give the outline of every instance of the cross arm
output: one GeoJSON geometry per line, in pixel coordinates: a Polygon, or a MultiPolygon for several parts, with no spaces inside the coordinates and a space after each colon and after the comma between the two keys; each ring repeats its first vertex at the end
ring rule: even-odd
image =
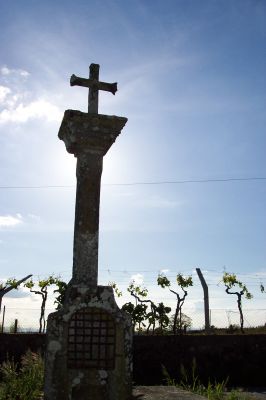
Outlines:
{"type": "Polygon", "coordinates": [[[73,74],[70,79],[70,85],[73,86],[81,86],[90,88],[94,86],[95,85],[99,91],[100,90],[111,92],[114,96],[117,90],[117,83],[108,83],[99,81],[92,79],[88,79],[79,77],[73,74]]]}

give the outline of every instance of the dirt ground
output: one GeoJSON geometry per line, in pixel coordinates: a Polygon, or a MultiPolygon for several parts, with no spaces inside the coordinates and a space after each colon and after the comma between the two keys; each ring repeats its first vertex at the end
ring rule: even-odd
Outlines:
{"type": "Polygon", "coordinates": [[[132,400],[202,400],[207,398],[185,391],[172,386],[138,386],[133,389],[133,395],[132,400]]]}
{"type": "MultiPolygon", "coordinates": [[[[202,400],[207,398],[190,392],[188,392],[183,390],[172,386],[138,386],[133,389],[133,395],[132,400],[202,400]]],[[[255,389],[249,389],[249,391],[241,391],[243,399],[260,400],[266,400],[266,389],[259,389],[253,388],[255,389]]]]}
{"type": "MultiPolygon", "coordinates": [[[[206,397],[201,396],[178,388],[171,386],[138,386],[133,388],[133,393],[132,400],[206,400],[206,397]]],[[[249,389],[249,391],[241,391],[242,396],[243,394],[243,399],[250,400],[266,400],[266,389],[261,388],[255,389],[249,389]]],[[[39,400],[43,400],[42,396],[39,400]]]]}

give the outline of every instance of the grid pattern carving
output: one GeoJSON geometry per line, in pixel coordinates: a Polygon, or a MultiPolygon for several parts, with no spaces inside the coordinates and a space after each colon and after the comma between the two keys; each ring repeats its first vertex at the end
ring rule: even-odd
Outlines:
{"type": "Polygon", "coordinates": [[[78,311],[73,315],[69,323],[68,332],[68,366],[71,368],[90,368],[113,369],[115,362],[115,340],[116,336],[115,329],[115,325],[112,316],[99,308],[86,308],[78,311]]]}

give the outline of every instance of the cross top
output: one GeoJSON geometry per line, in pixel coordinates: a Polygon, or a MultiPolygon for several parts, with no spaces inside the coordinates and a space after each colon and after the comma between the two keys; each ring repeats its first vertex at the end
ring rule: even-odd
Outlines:
{"type": "Polygon", "coordinates": [[[88,113],[98,113],[98,94],[99,90],[107,91],[115,95],[117,88],[117,83],[108,83],[99,81],[99,71],[100,67],[99,64],[90,64],[90,70],[89,79],[85,78],[78,77],[73,74],[70,79],[70,86],[80,86],[89,88],[88,107],[88,113]]]}

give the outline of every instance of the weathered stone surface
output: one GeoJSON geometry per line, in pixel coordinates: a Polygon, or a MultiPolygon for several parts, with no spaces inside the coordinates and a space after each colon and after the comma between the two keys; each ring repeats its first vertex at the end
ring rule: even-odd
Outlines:
{"type": "Polygon", "coordinates": [[[90,154],[87,153],[78,155],[76,172],[77,180],[76,196],[75,219],[74,239],[73,258],[73,266],[72,285],[76,285],[80,286],[89,287],[93,290],[97,287],[98,275],[98,248],[99,226],[100,187],[102,170],[102,156],[97,154],[90,154]]]}
{"type": "Polygon", "coordinates": [[[60,139],[64,141],[68,152],[72,153],[76,156],[81,153],[94,153],[96,152],[104,156],[116,139],[127,122],[127,118],[114,116],[109,116],[101,114],[90,114],[75,110],[66,110],[64,116],[58,135],[60,139]]]}
{"type": "Polygon", "coordinates": [[[64,116],[58,135],[65,143],[67,151],[74,154],[77,158],[77,168],[76,170],[77,182],[75,220],[74,239],[73,270],[72,285],[77,285],[86,287],[90,286],[92,290],[97,287],[98,267],[98,252],[100,189],[103,157],[118,136],[127,121],[127,118],[85,113],[73,110],[66,110],[64,116]]]}
{"type": "Polygon", "coordinates": [[[100,65],[92,63],[89,68],[89,79],[85,78],[78,77],[73,74],[70,79],[70,86],[81,86],[89,88],[88,105],[88,113],[94,113],[98,114],[98,102],[99,90],[103,90],[111,93],[115,95],[117,88],[117,83],[108,83],[99,81],[99,75],[100,65]]]}
{"type": "Polygon", "coordinates": [[[117,307],[111,287],[98,286],[96,293],[92,295],[90,290],[76,288],[73,298],[69,296],[67,305],[60,311],[50,314],[48,318],[45,378],[45,400],[95,400],[99,399],[114,400],[131,400],[132,385],[131,381],[132,367],[132,331],[130,317],[117,307]],[[100,329],[97,325],[97,321],[89,326],[89,320],[79,320],[80,325],[73,328],[76,332],[75,338],[71,333],[73,319],[77,313],[85,312],[89,309],[109,316],[115,328],[114,340],[111,344],[114,348],[114,363],[104,367],[99,365],[99,360],[100,351],[109,347],[109,342],[112,332],[105,336],[105,325],[100,329]],[[96,366],[86,365],[86,352],[92,354],[94,350],[95,356],[89,357],[96,366]],[[69,349],[69,345],[76,346],[76,356],[75,361],[78,365],[73,364],[72,353],[69,349]]]}

